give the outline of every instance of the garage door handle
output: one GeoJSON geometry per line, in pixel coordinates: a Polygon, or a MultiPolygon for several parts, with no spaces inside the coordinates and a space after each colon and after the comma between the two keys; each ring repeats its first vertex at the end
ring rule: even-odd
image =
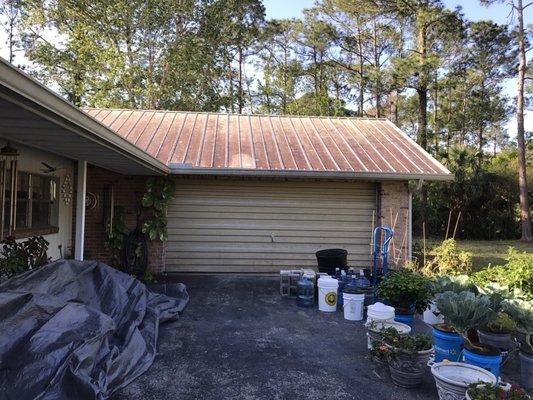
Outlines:
{"type": "Polygon", "coordinates": [[[270,234],[271,242],[274,243],[275,241],[275,237],[274,233],[272,233],[270,234]]]}

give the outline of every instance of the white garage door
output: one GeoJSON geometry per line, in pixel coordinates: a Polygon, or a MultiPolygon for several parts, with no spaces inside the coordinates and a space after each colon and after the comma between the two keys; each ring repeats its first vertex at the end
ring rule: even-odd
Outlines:
{"type": "Polygon", "coordinates": [[[281,269],[290,269],[306,266],[316,266],[315,251],[326,248],[343,248],[349,251],[349,265],[357,267],[370,266],[370,244],[372,216],[375,205],[375,185],[370,183],[324,182],[246,181],[228,180],[178,180],[175,196],[168,213],[168,227],[169,237],[167,245],[166,268],[168,272],[277,272],[281,269]]]}

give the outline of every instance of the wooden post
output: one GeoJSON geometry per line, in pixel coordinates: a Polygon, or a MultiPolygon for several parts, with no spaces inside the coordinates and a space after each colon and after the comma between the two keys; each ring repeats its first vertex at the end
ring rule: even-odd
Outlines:
{"type": "Polygon", "coordinates": [[[456,233],[458,226],[461,215],[461,210],[458,215],[454,230],[453,235],[453,239],[455,239],[456,233]]]}

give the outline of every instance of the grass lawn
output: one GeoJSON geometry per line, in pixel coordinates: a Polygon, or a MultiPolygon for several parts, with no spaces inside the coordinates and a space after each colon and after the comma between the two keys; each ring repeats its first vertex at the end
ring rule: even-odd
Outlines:
{"type": "MultiPolygon", "coordinates": [[[[480,270],[490,265],[501,265],[506,263],[506,258],[509,246],[511,246],[522,252],[526,252],[531,256],[532,264],[533,266],[533,245],[516,240],[490,241],[462,240],[458,240],[457,245],[460,250],[468,251],[473,254],[473,264],[474,270],[480,270]]],[[[428,250],[434,247],[440,243],[440,241],[432,239],[428,239],[426,245],[428,250]]],[[[422,246],[422,238],[416,238],[414,242],[418,242],[422,246]]],[[[429,251],[429,256],[431,257],[431,251],[429,251]]]]}

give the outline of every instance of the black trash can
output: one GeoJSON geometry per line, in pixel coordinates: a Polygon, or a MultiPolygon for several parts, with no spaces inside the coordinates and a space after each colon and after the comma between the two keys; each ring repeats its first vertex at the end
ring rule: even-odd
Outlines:
{"type": "Polygon", "coordinates": [[[335,269],[339,268],[342,270],[347,270],[347,256],[348,252],[344,249],[325,249],[316,252],[316,256],[318,264],[318,268],[319,272],[323,272],[332,275],[335,273],[335,269]]]}

